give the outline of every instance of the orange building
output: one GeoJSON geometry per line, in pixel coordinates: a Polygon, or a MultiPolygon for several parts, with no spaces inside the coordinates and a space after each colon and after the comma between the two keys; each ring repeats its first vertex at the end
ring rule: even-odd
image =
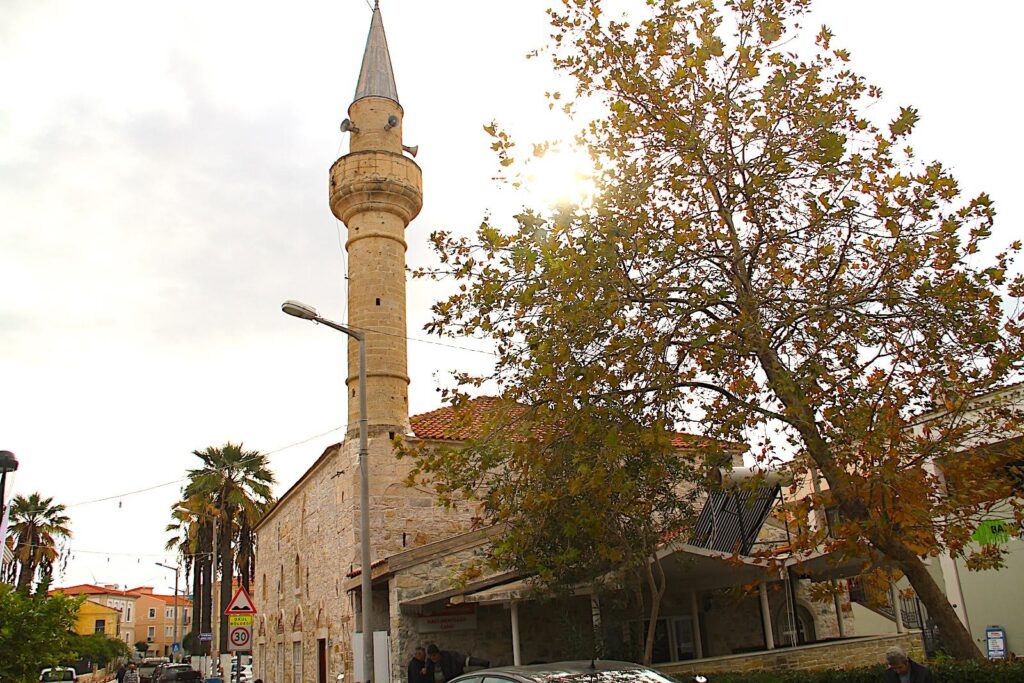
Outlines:
{"type": "Polygon", "coordinates": [[[135,606],[136,616],[136,642],[144,640],[148,644],[147,655],[154,656],[172,656],[172,643],[180,643],[186,634],[192,630],[192,603],[183,595],[174,596],[155,593],[153,587],[143,586],[131,589],[131,593],[138,595],[135,606]],[[174,631],[177,624],[177,635],[174,631]]]}

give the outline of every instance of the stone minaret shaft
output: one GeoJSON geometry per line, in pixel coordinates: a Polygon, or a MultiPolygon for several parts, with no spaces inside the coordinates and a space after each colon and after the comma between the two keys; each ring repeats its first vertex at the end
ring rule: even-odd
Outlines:
{"type": "MultiPolygon", "coordinates": [[[[368,421],[370,433],[409,431],[406,329],[406,253],[405,229],[422,207],[422,176],[419,167],[403,154],[402,139],[403,110],[399,102],[379,8],[374,10],[354,100],[349,109],[350,153],[337,160],[330,170],[330,206],[335,216],[346,224],[349,271],[348,296],[348,324],[366,334],[368,421]]],[[[358,430],[358,345],[351,339],[348,346],[348,430],[358,430]]]]}

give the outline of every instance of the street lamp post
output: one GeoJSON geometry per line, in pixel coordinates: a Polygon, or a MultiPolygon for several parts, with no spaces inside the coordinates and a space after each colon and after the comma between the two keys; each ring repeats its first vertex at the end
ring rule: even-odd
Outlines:
{"type": "Polygon", "coordinates": [[[13,452],[2,450],[0,453],[0,563],[2,563],[2,553],[5,546],[8,519],[7,512],[8,508],[5,497],[7,478],[8,472],[15,472],[18,468],[18,461],[13,452]]]}
{"type": "MultiPolygon", "coordinates": [[[[172,660],[180,662],[173,651],[174,644],[179,643],[179,613],[178,602],[179,580],[179,567],[167,565],[156,561],[155,565],[168,569],[173,570],[175,574],[174,601],[173,634],[172,651],[172,660]]],[[[181,646],[179,645],[179,650],[181,646]]]]}
{"type": "Polygon", "coordinates": [[[369,683],[374,677],[374,661],[372,619],[372,593],[369,513],[368,430],[366,383],[365,333],[320,317],[314,307],[291,299],[282,304],[283,312],[299,318],[316,322],[341,332],[358,341],[359,365],[359,449],[358,453],[360,476],[361,590],[361,598],[364,672],[365,681],[360,683],[369,683]]]}

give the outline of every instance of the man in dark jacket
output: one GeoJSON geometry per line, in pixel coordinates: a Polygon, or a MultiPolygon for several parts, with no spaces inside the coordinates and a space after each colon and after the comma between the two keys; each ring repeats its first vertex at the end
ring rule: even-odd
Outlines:
{"type": "Polygon", "coordinates": [[[903,650],[896,648],[887,651],[886,658],[888,668],[885,673],[885,683],[935,683],[932,674],[928,668],[909,659],[903,650]]]}
{"type": "Polygon", "coordinates": [[[464,658],[460,653],[452,651],[442,651],[434,644],[429,644],[426,649],[428,664],[428,683],[446,683],[464,672],[464,658]]]}
{"type": "Polygon", "coordinates": [[[419,645],[415,650],[413,657],[410,660],[407,667],[408,675],[408,683],[433,683],[428,676],[429,670],[428,671],[427,654],[425,648],[419,645]]]}

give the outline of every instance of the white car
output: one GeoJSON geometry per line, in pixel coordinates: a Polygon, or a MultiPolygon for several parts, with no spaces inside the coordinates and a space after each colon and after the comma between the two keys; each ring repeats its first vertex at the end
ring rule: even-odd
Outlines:
{"type": "Polygon", "coordinates": [[[40,674],[39,681],[45,683],[61,681],[77,681],[77,675],[74,669],[63,667],[57,667],[53,668],[44,668],[40,674]]]}

